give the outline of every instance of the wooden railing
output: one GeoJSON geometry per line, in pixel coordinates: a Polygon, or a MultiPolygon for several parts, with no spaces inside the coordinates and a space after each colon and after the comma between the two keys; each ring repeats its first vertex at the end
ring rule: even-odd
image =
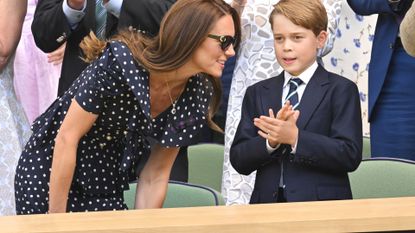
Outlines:
{"type": "Polygon", "coordinates": [[[404,198],[370,199],[337,201],[286,203],[280,204],[249,205],[158,209],[98,212],[19,216],[0,217],[0,232],[59,232],[72,233],[85,232],[89,233],[104,232],[143,232],[147,233],[158,232],[175,232],[179,233],[193,232],[200,233],[233,232],[241,233],[248,232],[348,232],[392,231],[403,230],[415,230],[415,197],[406,197],[404,198]]]}

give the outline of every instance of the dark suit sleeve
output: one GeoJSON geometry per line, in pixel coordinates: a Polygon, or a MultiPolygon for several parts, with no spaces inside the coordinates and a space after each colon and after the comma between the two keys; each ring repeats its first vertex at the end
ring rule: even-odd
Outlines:
{"type": "Polygon", "coordinates": [[[409,1],[401,0],[402,4],[397,8],[399,9],[394,11],[391,7],[388,2],[388,0],[347,0],[348,3],[352,10],[358,14],[361,15],[382,14],[380,13],[398,14],[402,15],[403,13],[404,15],[408,8],[407,4],[413,1],[409,1]]]}
{"type": "MultiPolygon", "coordinates": [[[[329,99],[330,103],[331,118],[330,122],[320,122],[320,125],[329,124],[329,131],[328,135],[300,129],[299,134],[297,147],[295,155],[292,155],[291,161],[295,163],[301,163],[305,166],[309,166],[323,170],[342,173],[352,171],[356,169],[360,163],[362,156],[362,125],[360,104],[360,100],[358,90],[355,84],[348,80],[344,81],[339,84],[338,83],[325,99],[329,99]]],[[[323,121],[317,117],[316,121],[323,121]]]]}
{"type": "Polygon", "coordinates": [[[37,5],[34,17],[32,24],[32,31],[36,44],[42,51],[47,52],[51,52],[55,50],[64,43],[66,38],[71,34],[71,30],[69,24],[65,15],[63,11],[62,6],[63,0],[40,0],[37,5]],[[61,37],[61,40],[57,39],[61,37]]]}
{"type": "Polygon", "coordinates": [[[241,174],[248,175],[274,159],[276,159],[276,155],[280,153],[285,146],[282,146],[271,154],[268,153],[266,146],[266,140],[258,135],[258,128],[253,123],[254,118],[264,114],[261,110],[261,104],[258,97],[260,95],[256,93],[255,85],[248,88],[243,99],[241,118],[230,151],[230,161],[235,170],[241,174]]]}
{"type": "Polygon", "coordinates": [[[141,1],[133,0],[124,0],[121,10],[120,15],[118,22],[118,30],[131,26],[136,29],[145,31],[151,35],[155,35],[159,32],[160,23],[163,17],[170,7],[174,4],[175,0],[139,0],[141,1]]]}

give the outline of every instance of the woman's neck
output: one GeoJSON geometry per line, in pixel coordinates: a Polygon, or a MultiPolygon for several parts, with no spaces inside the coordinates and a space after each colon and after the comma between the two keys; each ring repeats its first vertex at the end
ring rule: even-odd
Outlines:
{"type": "Polygon", "coordinates": [[[159,71],[150,71],[150,79],[152,83],[152,86],[155,87],[164,86],[167,81],[169,85],[169,86],[174,89],[174,88],[183,86],[187,83],[188,79],[195,75],[197,72],[194,71],[194,69],[190,69],[186,67],[186,65],[172,71],[161,72],[159,71]]]}
{"type": "Polygon", "coordinates": [[[157,116],[166,109],[170,106],[172,106],[172,113],[176,111],[175,103],[184,90],[187,83],[190,77],[194,76],[194,73],[187,72],[183,70],[178,69],[173,71],[165,72],[149,71],[150,97],[150,107],[151,115],[153,118],[157,116]]]}

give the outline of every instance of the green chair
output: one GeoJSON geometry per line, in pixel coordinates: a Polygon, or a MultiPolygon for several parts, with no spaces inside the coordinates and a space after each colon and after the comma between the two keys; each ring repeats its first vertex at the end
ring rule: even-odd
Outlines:
{"type": "Polygon", "coordinates": [[[369,159],[371,156],[370,139],[370,137],[368,137],[364,136],[363,139],[363,143],[362,158],[365,159],[369,159]]]}
{"type": "Polygon", "coordinates": [[[349,173],[349,177],[352,193],[354,199],[375,198],[398,197],[415,196],[415,161],[411,161],[407,160],[390,158],[383,158],[379,157],[365,160],[363,160],[356,171],[349,173]]]}
{"type": "Polygon", "coordinates": [[[189,173],[188,181],[193,184],[197,184],[209,187],[215,189],[213,190],[221,191],[222,179],[223,172],[224,152],[224,145],[220,144],[196,144],[198,145],[189,146],[188,149],[189,173]]]}
{"type": "MultiPolygon", "coordinates": [[[[187,183],[175,181],[170,181],[168,185],[168,189],[166,197],[163,208],[188,207],[203,206],[213,206],[224,205],[224,200],[222,195],[218,192],[208,187],[187,183]]],[[[134,209],[135,197],[137,183],[130,183],[129,190],[124,191],[124,200],[129,209],[134,209]]]]}

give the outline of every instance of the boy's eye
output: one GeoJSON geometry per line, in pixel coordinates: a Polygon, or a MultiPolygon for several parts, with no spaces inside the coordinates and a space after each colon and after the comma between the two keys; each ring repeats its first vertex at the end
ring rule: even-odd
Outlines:
{"type": "Polygon", "coordinates": [[[294,36],[295,41],[296,40],[299,40],[303,38],[302,36],[294,36]]]}
{"type": "Polygon", "coordinates": [[[277,41],[282,41],[284,39],[281,37],[274,37],[274,40],[277,41]]]}

